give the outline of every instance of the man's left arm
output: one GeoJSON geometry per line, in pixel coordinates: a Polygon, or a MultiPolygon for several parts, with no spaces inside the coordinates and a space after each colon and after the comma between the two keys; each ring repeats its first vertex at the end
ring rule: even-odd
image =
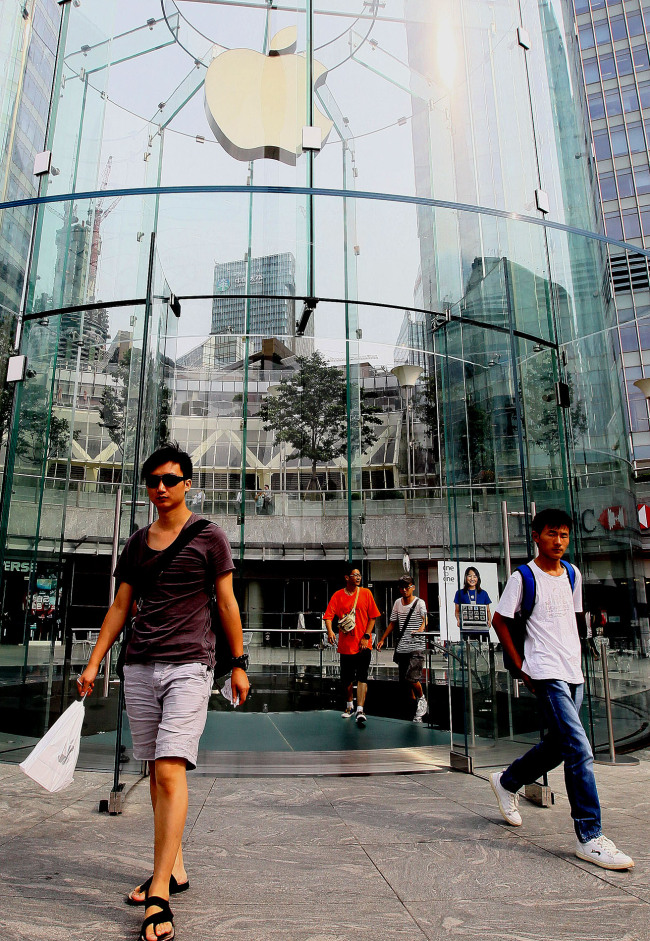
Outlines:
{"type": "MultiPolygon", "coordinates": [[[[234,595],[232,571],[218,576],[215,581],[215,592],[221,625],[228,641],[233,658],[243,656],[244,651],[243,642],[243,636],[240,613],[237,601],[234,595]]],[[[242,669],[236,666],[232,672],[231,682],[234,700],[238,697],[241,705],[246,699],[250,686],[246,672],[242,669]]]]}

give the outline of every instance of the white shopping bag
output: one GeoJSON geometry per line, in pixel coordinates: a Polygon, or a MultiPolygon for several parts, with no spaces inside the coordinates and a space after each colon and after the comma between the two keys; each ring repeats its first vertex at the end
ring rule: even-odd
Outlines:
{"type": "Polygon", "coordinates": [[[31,753],[19,766],[25,773],[50,792],[59,791],[72,783],[80,748],[81,732],[85,709],[83,699],[73,703],[60,717],[33,749],[31,753]]]}

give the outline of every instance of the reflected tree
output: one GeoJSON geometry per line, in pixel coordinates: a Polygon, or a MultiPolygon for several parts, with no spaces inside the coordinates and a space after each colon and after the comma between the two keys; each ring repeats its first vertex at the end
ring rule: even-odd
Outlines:
{"type": "MultiPolygon", "coordinates": [[[[558,420],[558,409],[556,403],[555,380],[552,364],[548,358],[541,358],[528,364],[526,379],[524,384],[526,431],[529,441],[545,454],[553,467],[555,458],[560,452],[562,445],[558,420]]],[[[570,405],[569,413],[574,435],[582,435],[587,429],[587,421],[584,403],[580,400],[575,400],[572,377],[569,373],[566,380],[569,390],[570,405]]]]}
{"type": "MultiPolygon", "coordinates": [[[[40,464],[43,458],[43,445],[47,438],[46,460],[66,455],[70,442],[70,425],[67,419],[58,417],[53,411],[49,418],[47,412],[40,408],[27,406],[21,409],[20,416],[20,424],[16,448],[18,455],[32,464],[40,464]]],[[[79,436],[79,431],[75,431],[72,439],[77,440],[79,436]]]]}
{"type": "MultiPolygon", "coordinates": [[[[328,463],[347,452],[347,398],[346,377],[341,370],[328,364],[320,352],[316,351],[311,356],[297,356],[298,370],[289,377],[281,380],[277,388],[277,394],[267,397],[259,410],[266,431],[274,431],[277,442],[287,442],[295,450],[288,456],[289,460],[305,458],[311,461],[312,470],[308,490],[319,490],[317,463],[328,463]]],[[[381,424],[380,408],[365,401],[362,395],[360,413],[361,447],[364,451],[378,439],[377,426],[381,424]]]]}

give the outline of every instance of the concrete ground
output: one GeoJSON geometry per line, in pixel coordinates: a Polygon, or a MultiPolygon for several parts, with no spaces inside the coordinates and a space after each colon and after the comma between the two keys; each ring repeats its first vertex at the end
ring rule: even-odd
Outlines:
{"type": "MultiPolygon", "coordinates": [[[[603,807],[605,832],[637,862],[630,872],[606,872],[573,856],[573,833],[561,773],[550,776],[557,804],[546,810],[521,800],[524,825],[515,830],[503,823],[486,779],[450,772],[368,777],[245,778],[231,779],[190,775],[190,806],[184,846],[191,890],[173,900],[178,941],[366,941],[445,939],[515,941],[648,941],[650,937],[650,753],[636,766],[598,766],[596,773],[603,807]]],[[[73,786],[50,796],[11,765],[0,765],[0,865],[1,869],[0,934],[2,941],[136,939],[143,911],[123,904],[124,894],[151,871],[152,831],[147,782],[127,777],[128,794],[122,816],[97,813],[98,800],[108,796],[112,776],[103,773],[77,772],[73,786]]]]}

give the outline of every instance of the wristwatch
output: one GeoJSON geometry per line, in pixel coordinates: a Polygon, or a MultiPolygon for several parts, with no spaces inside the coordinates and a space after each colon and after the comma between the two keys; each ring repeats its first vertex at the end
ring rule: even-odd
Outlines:
{"type": "Polygon", "coordinates": [[[246,653],[242,655],[237,657],[233,657],[231,661],[231,669],[240,668],[246,672],[248,670],[249,662],[249,657],[246,653]]]}
{"type": "Polygon", "coordinates": [[[364,633],[363,635],[363,639],[369,640],[371,636],[369,633],[364,633]]]}

